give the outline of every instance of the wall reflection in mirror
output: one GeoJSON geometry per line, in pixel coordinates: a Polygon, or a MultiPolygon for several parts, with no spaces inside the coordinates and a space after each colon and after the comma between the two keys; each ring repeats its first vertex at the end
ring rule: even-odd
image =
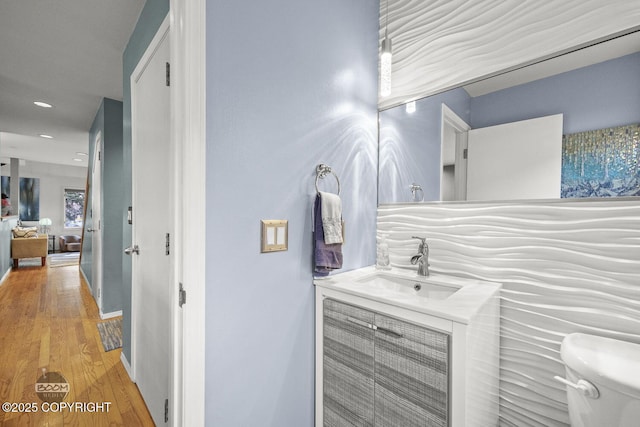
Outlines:
{"type": "Polygon", "coordinates": [[[458,88],[416,101],[413,113],[403,105],[380,112],[379,203],[408,202],[417,200],[411,186],[419,185],[424,193],[424,201],[449,200],[495,200],[569,197],[640,196],[640,177],[638,170],[640,155],[638,124],[640,120],[640,53],[633,53],[613,59],[488,93],[475,94],[472,86],[458,88]],[[551,130],[543,125],[541,137],[536,133],[537,119],[549,119],[551,130]],[[486,133],[491,134],[488,139],[478,138],[486,133]],[[485,162],[475,167],[475,160],[485,162]],[[478,193],[474,186],[483,190],[478,193]]]}

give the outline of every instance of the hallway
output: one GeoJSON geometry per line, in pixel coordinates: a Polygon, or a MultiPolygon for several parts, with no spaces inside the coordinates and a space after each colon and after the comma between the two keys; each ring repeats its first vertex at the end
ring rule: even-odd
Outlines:
{"type": "Polygon", "coordinates": [[[0,402],[4,403],[0,415],[0,426],[100,426],[104,425],[131,426],[154,425],[136,386],[130,379],[120,360],[121,349],[104,352],[96,325],[100,320],[96,305],[76,266],[48,267],[23,267],[12,271],[0,288],[0,402]],[[36,395],[35,384],[42,374],[42,368],[62,374],[69,384],[69,393],[63,402],[84,404],[74,406],[78,410],[62,409],[57,405],[44,402],[36,395]],[[22,412],[6,412],[4,402],[15,403],[13,410],[22,412]],[[24,413],[31,408],[31,413],[24,413]]]}

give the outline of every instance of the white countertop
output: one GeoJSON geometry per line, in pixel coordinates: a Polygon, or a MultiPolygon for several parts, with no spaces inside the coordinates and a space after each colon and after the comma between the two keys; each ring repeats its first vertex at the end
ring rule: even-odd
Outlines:
{"type": "Polygon", "coordinates": [[[486,302],[492,298],[497,298],[501,287],[498,283],[438,274],[433,274],[428,277],[418,276],[414,270],[395,268],[388,270],[377,270],[373,265],[343,273],[332,275],[325,278],[315,278],[313,282],[316,286],[361,297],[461,323],[468,324],[486,302]],[[445,299],[422,297],[405,292],[401,293],[379,287],[373,287],[361,281],[372,274],[379,274],[402,278],[426,285],[431,284],[450,287],[459,289],[445,299]]]}

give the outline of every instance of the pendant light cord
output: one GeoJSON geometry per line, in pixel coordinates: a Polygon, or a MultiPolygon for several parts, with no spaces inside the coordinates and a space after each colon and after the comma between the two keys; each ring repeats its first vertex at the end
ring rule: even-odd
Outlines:
{"type": "Polygon", "coordinates": [[[388,13],[389,0],[386,0],[386,4],[385,21],[385,39],[389,38],[388,37],[388,29],[389,11],[388,13]]]}

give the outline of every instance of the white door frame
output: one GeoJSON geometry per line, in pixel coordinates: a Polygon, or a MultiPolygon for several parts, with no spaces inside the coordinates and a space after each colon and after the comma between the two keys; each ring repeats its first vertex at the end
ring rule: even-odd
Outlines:
{"type": "Polygon", "coordinates": [[[444,150],[445,139],[445,127],[450,127],[456,132],[455,163],[454,167],[455,179],[455,200],[466,200],[467,164],[467,160],[465,155],[465,151],[468,147],[468,132],[471,128],[469,125],[444,103],[441,103],[441,143],[440,180],[441,184],[440,199],[442,201],[442,182],[443,178],[442,163],[442,154],[444,150]]]}
{"type": "Polygon", "coordinates": [[[206,144],[205,140],[206,120],[206,53],[205,49],[206,21],[206,0],[183,1],[179,0],[170,0],[171,38],[171,110],[172,138],[175,142],[176,176],[176,210],[175,215],[176,283],[183,283],[187,296],[186,304],[179,309],[177,291],[173,308],[173,332],[174,352],[172,372],[174,405],[170,415],[173,426],[205,426],[205,252],[206,200],[206,144]],[[193,224],[199,227],[188,227],[193,224]]]}
{"type": "Polygon", "coordinates": [[[94,141],[94,151],[92,177],[91,183],[92,205],[91,218],[92,216],[92,225],[90,231],[92,234],[92,262],[91,287],[93,295],[98,307],[101,318],[103,318],[102,293],[102,280],[103,260],[101,224],[102,214],[102,160],[101,153],[103,144],[102,141],[102,132],[98,131],[94,141]],[[95,200],[98,200],[98,208],[96,213],[95,205],[95,200]]]}
{"type": "Polygon", "coordinates": [[[170,61],[172,65],[171,74],[171,136],[174,152],[174,183],[176,189],[174,218],[176,222],[174,244],[175,252],[174,283],[182,283],[187,293],[187,302],[181,309],[178,305],[178,292],[173,293],[172,312],[172,341],[173,353],[170,377],[173,400],[170,412],[170,421],[172,426],[205,426],[205,242],[203,228],[206,224],[206,200],[205,195],[206,159],[206,81],[205,68],[206,0],[196,0],[185,2],[178,0],[170,0],[170,61]],[[199,224],[199,227],[188,227],[183,218],[187,217],[186,206],[190,224],[199,224]]]}

